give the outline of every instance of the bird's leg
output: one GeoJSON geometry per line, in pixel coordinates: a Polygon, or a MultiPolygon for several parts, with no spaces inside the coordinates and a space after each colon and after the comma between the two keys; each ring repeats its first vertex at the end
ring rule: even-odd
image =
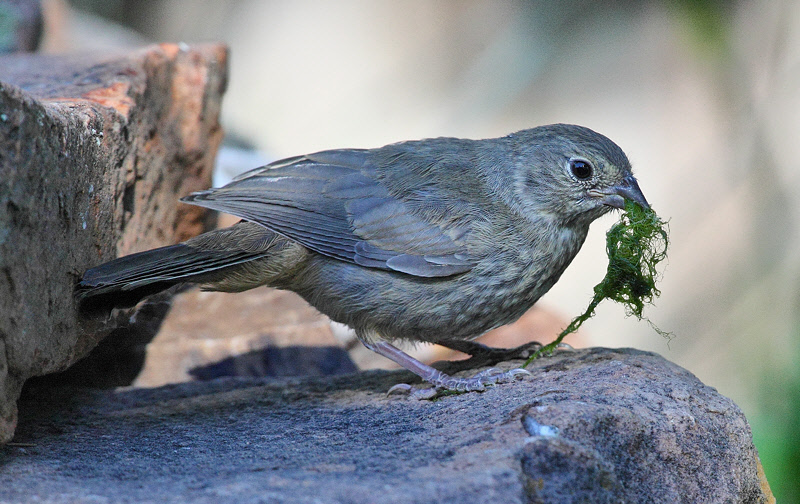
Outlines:
{"type": "Polygon", "coordinates": [[[367,348],[395,362],[433,385],[433,389],[418,390],[408,385],[403,384],[394,386],[389,392],[400,391],[405,391],[418,398],[422,399],[435,397],[442,392],[458,392],[481,391],[485,390],[487,386],[510,381],[518,376],[524,376],[532,374],[524,369],[515,369],[505,372],[495,368],[489,369],[469,378],[459,378],[450,376],[434,368],[415,359],[396,347],[386,342],[378,341],[376,342],[364,343],[367,348]]]}

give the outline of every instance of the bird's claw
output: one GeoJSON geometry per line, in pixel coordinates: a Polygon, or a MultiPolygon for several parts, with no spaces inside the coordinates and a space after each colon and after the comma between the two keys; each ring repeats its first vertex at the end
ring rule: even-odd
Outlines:
{"type": "Polygon", "coordinates": [[[398,383],[390,388],[387,392],[387,395],[398,394],[408,394],[412,393],[416,388],[408,384],[402,383],[398,383]]]}

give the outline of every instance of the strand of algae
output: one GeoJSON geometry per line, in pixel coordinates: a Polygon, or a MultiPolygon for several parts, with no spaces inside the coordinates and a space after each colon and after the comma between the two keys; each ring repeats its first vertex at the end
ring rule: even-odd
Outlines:
{"type": "Polygon", "coordinates": [[[523,367],[528,365],[539,356],[550,354],[568,334],[575,332],[584,322],[593,316],[598,305],[606,298],[624,304],[626,316],[634,315],[640,320],[646,320],[656,332],[669,338],[671,334],[660,329],[642,313],[645,305],[652,304],[661,291],[655,286],[660,277],[657,266],[667,257],[668,239],[668,223],[664,221],[651,209],[646,209],[628,199],[620,219],[607,233],[606,249],[609,260],[606,274],[602,281],[594,287],[594,295],[585,312],[574,318],[553,342],[543,346],[528,359],[523,367]]]}

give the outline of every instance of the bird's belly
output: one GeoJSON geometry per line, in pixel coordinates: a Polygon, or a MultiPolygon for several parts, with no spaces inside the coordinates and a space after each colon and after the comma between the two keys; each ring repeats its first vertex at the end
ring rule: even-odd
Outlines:
{"type": "Polygon", "coordinates": [[[349,325],[363,338],[379,337],[384,339],[434,342],[450,339],[473,339],[492,329],[515,321],[531,307],[556,281],[566,266],[559,261],[550,262],[555,268],[543,269],[526,260],[493,262],[501,267],[477,267],[471,271],[454,277],[427,279],[361,267],[326,258],[318,257],[308,272],[308,279],[297,282],[293,288],[315,307],[336,321],[349,325]]]}

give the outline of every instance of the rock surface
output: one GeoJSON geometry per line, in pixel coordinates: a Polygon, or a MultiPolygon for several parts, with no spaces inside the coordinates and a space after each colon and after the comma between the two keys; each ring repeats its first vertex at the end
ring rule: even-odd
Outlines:
{"type": "Polygon", "coordinates": [[[84,269],[121,255],[186,239],[207,227],[207,215],[198,208],[178,204],[178,196],[208,187],[216,149],[223,135],[217,117],[226,82],[227,51],[222,45],[192,46],[161,44],[130,53],[56,56],[22,55],[0,57],[0,314],[0,445],[12,436],[16,422],[16,400],[24,381],[29,377],[63,370],[88,353],[111,330],[125,325],[132,312],[122,311],[112,320],[80,320],[75,311],[72,288],[84,269]]]}
{"type": "Polygon", "coordinates": [[[772,502],[748,425],[740,409],[689,373],[656,355],[638,351],[599,349],[560,352],[532,364],[533,378],[492,388],[485,392],[445,397],[431,403],[384,394],[392,384],[413,378],[406,372],[375,371],[334,378],[219,380],[146,389],[90,390],[29,388],[21,401],[21,424],[14,442],[3,448],[0,470],[0,502],[237,502],[336,503],[637,502],[772,502]]]}

